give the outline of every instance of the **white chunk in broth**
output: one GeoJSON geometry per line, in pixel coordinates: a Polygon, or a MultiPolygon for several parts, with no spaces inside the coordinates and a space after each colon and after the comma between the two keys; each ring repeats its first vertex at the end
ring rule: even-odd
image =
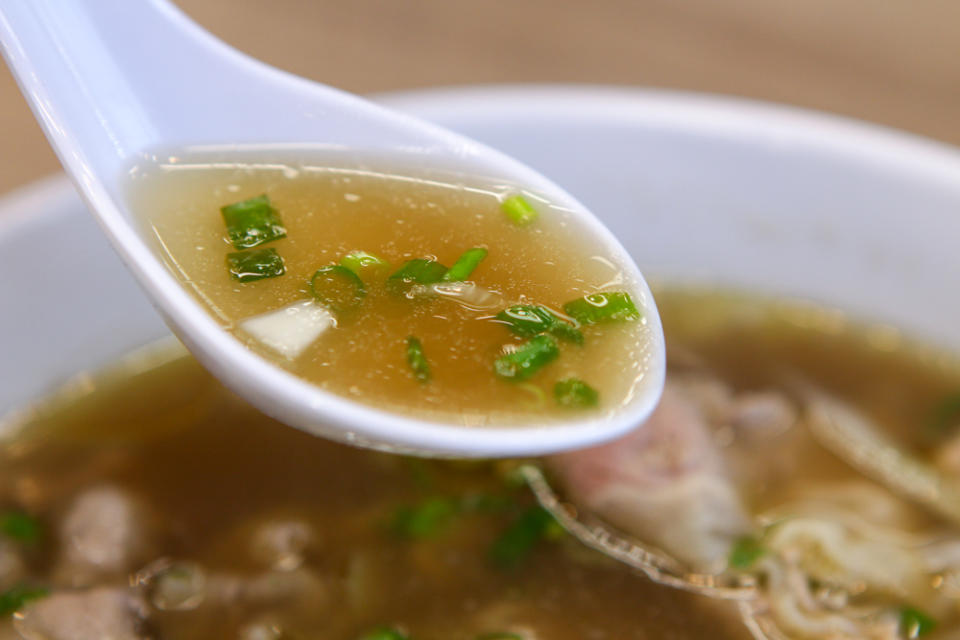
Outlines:
{"type": "Polygon", "coordinates": [[[286,358],[295,359],[335,322],[333,317],[325,308],[311,300],[303,300],[279,309],[243,320],[240,324],[241,329],[264,345],[286,358]]]}

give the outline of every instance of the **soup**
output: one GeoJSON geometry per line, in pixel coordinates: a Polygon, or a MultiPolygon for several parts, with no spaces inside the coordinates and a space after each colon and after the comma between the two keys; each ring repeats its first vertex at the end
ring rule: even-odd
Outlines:
{"type": "Polygon", "coordinates": [[[853,326],[834,310],[667,289],[657,294],[672,355],[664,399],[648,425],[614,444],[539,461],[429,461],[348,448],[282,427],[232,396],[179,349],[151,349],[6,423],[0,457],[0,638],[83,640],[88,638],[412,640],[561,640],[645,638],[949,638],[960,626],[960,523],[948,501],[960,475],[960,371],[951,359],[909,343],[888,329],[853,326]],[[568,520],[591,518],[630,541],[633,570],[585,546],[568,520]],[[576,512],[538,501],[526,486],[534,468],[576,512]],[[940,479],[939,491],[916,494],[914,480],[927,473],[940,479]],[[879,467],[863,456],[879,443],[887,448],[879,467]],[[849,439],[839,442],[829,437],[842,422],[849,439]]]}
{"type": "Polygon", "coordinates": [[[157,238],[156,249],[172,271],[225,328],[262,356],[322,388],[366,404],[427,419],[471,425],[527,423],[569,419],[573,413],[612,413],[638,393],[651,355],[644,304],[620,265],[612,263],[603,248],[590,243],[569,213],[515,186],[434,171],[411,175],[357,165],[339,165],[320,156],[309,162],[279,154],[272,163],[245,156],[189,156],[135,169],[133,203],[157,238]]]}

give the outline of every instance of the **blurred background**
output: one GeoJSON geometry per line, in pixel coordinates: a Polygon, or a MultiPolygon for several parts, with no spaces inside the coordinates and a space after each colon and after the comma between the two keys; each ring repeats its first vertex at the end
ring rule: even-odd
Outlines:
{"type": "MultiPolygon", "coordinates": [[[[449,85],[504,83],[594,83],[704,91],[787,103],[873,121],[960,145],[960,2],[953,0],[465,0],[178,0],[178,4],[200,23],[231,44],[278,67],[361,94],[449,85]]],[[[0,72],[0,194],[58,169],[58,164],[5,67],[0,72]]]]}

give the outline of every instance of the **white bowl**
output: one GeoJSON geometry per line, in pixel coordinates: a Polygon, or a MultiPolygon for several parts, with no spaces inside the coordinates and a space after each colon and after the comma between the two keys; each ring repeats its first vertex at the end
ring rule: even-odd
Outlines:
{"type": "MultiPolygon", "coordinates": [[[[953,148],[858,122],[791,109],[736,100],[654,91],[584,87],[498,88],[494,87],[418,92],[380,97],[384,102],[491,144],[526,162],[565,187],[609,224],[649,278],[718,285],[776,295],[807,298],[851,311],[854,315],[899,327],[915,337],[960,352],[960,300],[953,291],[960,278],[960,259],[956,258],[960,227],[960,153],[953,148]]],[[[165,326],[125,271],[64,177],[53,177],[9,195],[0,205],[0,415],[43,393],[79,370],[99,367],[128,350],[167,334],[165,326]]]]}

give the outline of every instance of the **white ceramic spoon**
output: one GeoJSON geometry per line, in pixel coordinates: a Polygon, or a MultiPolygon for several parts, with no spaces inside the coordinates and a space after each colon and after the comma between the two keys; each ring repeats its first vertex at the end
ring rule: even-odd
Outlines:
{"type": "MultiPolygon", "coordinates": [[[[470,456],[515,456],[541,454],[599,443],[630,430],[645,420],[659,399],[666,367],[662,331],[650,291],[629,255],[603,225],[570,196],[537,173],[502,154],[450,132],[381,107],[361,98],[275,70],[234,50],[205,32],[166,0],[3,0],[0,4],[0,39],[5,57],[54,148],[116,250],[177,335],[217,377],[266,413],[306,431],[356,444],[424,453],[470,456]],[[524,185],[581,214],[585,228],[624,269],[653,335],[646,384],[619,412],[602,418],[578,418],[548,426],[476,428],[427,422],[371,408],[324,391],[259,358],[219,326],[180,285],[151,251],[128,205],[126,170],[155,150],[210,145],[282,145],[291,143],[330,146],[370,153],[412,151],[430,157],[430,163],[502,178],[524,185]]],[[[96,282],[69,282],[69,265],[64,265],[65,286],[96,287],[96,282]]]]}

